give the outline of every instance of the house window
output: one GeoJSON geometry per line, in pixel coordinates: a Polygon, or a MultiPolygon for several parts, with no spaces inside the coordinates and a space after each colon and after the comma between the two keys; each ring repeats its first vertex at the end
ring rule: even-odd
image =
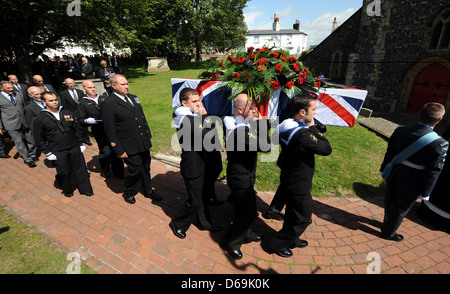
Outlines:
{"type": "Polygon", "coordinates": [[[254,36],[254,44],[259,44],[260,41],[259,38],[260,40],[259,36],[254,36]]]}
{"type": "Polygon", "coordinates": [[[431,36],[429,45],[428,49],[448,50],[450,43],[450,9],[448,9],[442,13],[437,17],[435,21],[431,32],[431,36]]]}

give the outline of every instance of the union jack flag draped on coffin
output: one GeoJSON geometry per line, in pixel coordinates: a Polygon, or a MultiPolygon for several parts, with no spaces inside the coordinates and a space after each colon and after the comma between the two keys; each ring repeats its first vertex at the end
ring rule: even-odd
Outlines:
{"type": "MultiPolygon", "coordinates": [[[[325,125],[347,127],[353,127],[355,123],[367,95],[367,91],[363,90],[346,88],[319,88],[320,97],[317,101],[317,114],[314,116],[316,121],[325,125]]],[[[208,81],[197,79],[186,79],[172,78],[172,106],[174,109],[180,106],[179,98],[179,94],[182,89],[186,87],[196,89],[199,93],[200,97],[204,102],[206,110],[210,114],[220,116],[228,116],[233,115],[233,102],[228,99],[232,93],[227,87],[223,87],[225,82],[217,81],[208,81]]],[[[291,98],[283,89],[279,89],[272,92],[269,102],[265,105],[258,106],[261,115],[275,121],[278,117],[280,123],[288,117],[287,108],[291,98]]]]}

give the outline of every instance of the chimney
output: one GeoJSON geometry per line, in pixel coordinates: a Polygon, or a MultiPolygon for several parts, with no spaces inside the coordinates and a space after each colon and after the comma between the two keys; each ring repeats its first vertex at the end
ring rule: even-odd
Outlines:
{"type": "Polygon", "coordinates": [[[296,22],[297,23],[293,24],[293,29],[296,30],[300,31],[300,24],[299,20],[296,20],[296,22]]]}
{"type": "Polygon", "coordinates": [[[280,24],[279,19],[276,15],[275,13],[274,16],[273,30],[278,32],[279,30],[280,32],[280,24]]]}
{"type": "Polygon", "coordinates": [[[332,25],[332,32],[333,32],[340,26],[338,26],[336,17],[335,16],[334,21],[332,25]]]}

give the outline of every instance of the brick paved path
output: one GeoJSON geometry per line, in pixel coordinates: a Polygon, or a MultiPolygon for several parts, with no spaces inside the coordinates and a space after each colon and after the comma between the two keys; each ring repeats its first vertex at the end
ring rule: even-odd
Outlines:
{"type": "MultiPolygon", "coordinates": [[[[258,242],[242,245],[243,259],[239,261],[232,260],[220,249],[218,242],[224,231],[213,233],[202,231],[192,226],[187,233],[186,239],[180,240],[173,235],[168,225],[172,216],[178,211],[178,207],[184,203],[185,189],[178,168],[156,160],[152,160],[152,175],[154,186],[164,198],[161,202],[153,203],[138,192],[135,205],[126,204],[121,197],[122,180],[101,178],[98,169],[97,148],[94,142],[85,153],[95,195],[91,197],[82,196],[75,190],[73,198],[66,198],[53,186],[55,169],[46,166],[43,155],[36,168],[31,169],[23,163],[22,159],[0,159],[0,206],[4,206],[21,220],[43,232],[67,252],[78,252],[87,265],[102,274],[121,273],[218,274],[238,273],[243,274],[275,273],[286,274],[354,274],[366,274],[369,262],[368,254],[374,252],[381,257],[380,269],[382,273],[427,273],[450,274],[450,238],[448,234],[434,229],[416,217],[417,205],[413,208],[398,231],[406,237],[403,242],[386,241],[378,237],[379,229],[383,216],[383,198],[363,200],[358,198],[345,199],[341,198],[315,199],[315,210],[312,223],[302,237],[309,242],[309,247],[293,250],[294,256],[288,259],[264,252],[258,242]]],[[[225,204],[211,208],[216,223],[223,227],[228,227],[233,206],[225,204]]],[[[269,234],[281,228],[282,222],[274,220],[266,220],[260,216],[254,223],[254,229],[269,234]]],[[[260,211],[268,207],[273,193],[258,193],[258,207],[260,211]]],[[[225,199],[229,192],[225,184],[217,182],[218,196],[225,199]]],[[[15,147],[9,153],[12,157],[16,152],[15,147]]]]}

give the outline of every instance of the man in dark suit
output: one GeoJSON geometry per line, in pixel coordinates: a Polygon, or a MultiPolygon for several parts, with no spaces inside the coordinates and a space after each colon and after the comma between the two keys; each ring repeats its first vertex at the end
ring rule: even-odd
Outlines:
{"type": "MultiPolygon", "coordinates": [[[[42,110],[46,108],[45,104],[42,100],[41,94],[45,91],[43,87],[32,86],[28,88],[28,95],[32,101],[24,108],[25,119],[32,132],[32,127],[34,119],[42,110]]],[[[32,159],[38,162],[40,153],[39,152],[35,141],[31,150],[34,150],[35,158],[32,159]]]]}
{"type": "Polygon", "coordinates": [[[293,254],[290,249],[297,247],[304,247],[308,245],[307,241],[299,239],[310,223],[313,210],[313,200],[310,192],[314,173],[315,163],[315,155],[328,156],[333,152],[329,142],[314,124],[314,116],[316,113],[316,98],[308,93],[296,95],[289,106],[289,110],[291,118],[284,121],[277,127],[275,134],[278,134],[282,150],[277,161],[277,165],[281,168],[280,179],[280,184],[277,190],[277,195],[283,199],[280,201],[286,203],[286,212],[282,229],[265,241],[270,252],[275,253],[283,257],[289,257],[293,254]]]}
{"type": "Polygon", "coordinates": [[[82,57],[81,74],[84,79],[93,79],[95,78],[93,65],[90,63],[86,57],[82,57]]]}
{"type": "MultiPolygon", "coordinates": [[[[419,197],[429,198],[443,167],[448,148],[448,142],[440,137],[424,147],[399,164],[394,165],[387,180],[387,187],[385,201],[385,214],[381,232],[381,237],[390,240],[401,241],[405,238],[401,235],[396,233],[406,215],[419,197]]],[[[445,107],[438,103],[426,103],[419,112],[419,124],[412,126],[401,126],[396,129],[390,138],[384,160],[379,171],[383,173],[386,167],[393,159],[398,154],[422,136],[434,132],[434,128],[442,119],[445,113],[445,107]]]]}
{"type": "Polygon", "coordinates": [[[107,62],[106,60],[102,60],[101,63],[102,68],[99,71],[99,76],[102,81],[104,85],[104,87],[108,95],[111,95],[112,93],[112,89],[110,84],[110,80],[111,76],[115,74],[114,70],[110,67],[107,66],[107,62]]]}
{"type": "Polygon", "coordinates": [[[60,93],[61,106],[63,106],[66,110],[77,111],[79,102],[84,95],[83,91],[79,89],[76,89],[75,86],[76,85],[74,80],[70,78],[66,78],[65,81],[66,89],[61,92],[60,93]]]}
{"type": "Polygon", "coordinates": [[[22,93],[22,95],[26,104],[28,104],[30,101],[27,90],[28,89],[28,85],[23,83],[19,83],[19,81],[16,75],[11,74],[11,75],[8,76],[9,81],[11,82],[14,87],[16,92],[18,92],[22,93]]]}
{"type": "Polygon", "coordinates": [[[92,81],[87,80],[83,82],[83,89],[86,94],[80,101],[78,105],[79,120],[82,125],[89,126],[91,127],[91,131],[97,143],[99,150],[99,157],[98,155],[101,171],[101,176],[105,178],[111,178],[111,168],[113,175],[119,178],[124,178],[124,165],[122,160],[115,154],[105,133],[104,126],[100,110],[103,103],[108,97],[97,95],[95,85],[92,81]]]}
{"type": "Polygon", "coordinates": [[[44,80],[43,80],[42,76],[38,75],[34,75],[33,78],[33,85],[39,87],[44,87],[46,91],[48,91],[54,93],[56,96],[57,94],[57,93],[53,87],[52,85],[48,84],[44,84],[44,80]]]}
{"type": "Polygon", "coordinates": [[[206,152],[203,145],[204,137],[213,129],[203,126],[202,117],[202,105],[197,91],[190,88],[184,88],[180,93],[180,100],[181,106],[176,109],[174,113],[174,125],[177,129],[177,134],[182,150],[180,168],[181,173],[183,177],[188,196],[187,202],[180,207],[178,215],[174,217],[169,225],[175,236],[184,239],[187,231],[191,224],[198,226],[202,230],[217,231],[221,229],[211,224],[210,215],[206,210],[207,203],[204,203],[202,194],[205,181],[205,164],[206,152]]]}
{"type": "Polygon", "coordinates": [[[2,82],[2,90],[0,93],[0,135],[4,135],[7,131],[13,140],[19,153],[22,157],[25,163],[30,167],[35,167],[36,165],[33,160],[35,154],[32,150],[28,151],[34,146],[34,139],[25,118],[23,111],[25,105],[21,93],[15,93],[14,88],[11,82],[7,81],[2,82]],[[26,145],[22,137],[25,137],[27,143],[26,145]]]}
{"type": "Polygon", "coordinates": [[[240,248],[242,244],[254,241],[260,241],[263,237],[249,228],[257,216],[256,193],[254,187],[257,162],[258,152],[270,152],[270,141],[268,138],[268,127],[265,134],[262,130],[263,125],[268,126],[268,120],[260,118],[258,111],[255,106],[255,100],[250,100],[247,94],[243,93],[238,95],[234,100],[234,116],[228,116],[223,119],[228,163],[227,168],[227,182],[231,191],[233,206],[233,223],[223,237],[220,246],[232,257],[240,260],[243,256],[240,248]]]}
{"type": "MultiPolygon", "coordinates": [[[[78,106],[81,100],[84,95],[83,91],[75,88],[75,84],[74,80],[70,78],[66,78],[65,83],[67,89],[60,93],[61,106],[63,106],[66,110],[70,110],[76,113],[78,112],[78,106]]],[[[88,128],[84,124],[80,129],[83,139],[84,143],[89,144],[87,145],[92,145],[89,138],[88,128]]]]}
{"type": "Polygon", "coordinates": [[[121,66],[121,64],[120,57],[115,54],[115,52],[112,52],[111,63],[112,66],[115,73],[120,74],[122,73],[121,66]]]}
{"type": "Polygon", "coordinates": [[[67,59],[67,65],[66,67],[67,71],[65,76],[68,78],[76,79],[80,79],[81,77],[81,72],[79,64],[75,61],[74,60],[72,56],[68,56],[67,59]]]}
{"type": "Polygon", "coordinates": [[[111,83],[114,93],[107,98],[102,105],[101,112],[107,136],[114,150],[118,157],[123,159],[128,167],[128,172],[123,185],[123,197],[126,202],[131,204],[135,204],[135,190],[141,181],[144,195],[156,201],[162,200],[162,197],[158,195],[152,187],[150,171],[151,158],[150,154],[151,142],[151,133],[141,105],[139,99],[135,95],[129,94],[129,88],[127,79],[122,75],[117,74],[111,77],[111,83]]]}
{"type": "Polygon", "coordinates": [[[56,177],[56,184],[62,189],[62,193],[67,197],[73,196],[73,193],[70,179],[73,171],[78,189],[81,195],[93,196],[93,190],[90,181],[84,157],[82,153],[86,148],[82,142],[78,130],[78,120],[76,114],[69,110],[64,110],[64,107],[60,107],[58,99],[55,94],[48,92],[43,92],[42,97],[46,107],[34,120],[32,129],[38,148],[46,155],[47,159],[53,161],[57,172],[56,177]]]}

